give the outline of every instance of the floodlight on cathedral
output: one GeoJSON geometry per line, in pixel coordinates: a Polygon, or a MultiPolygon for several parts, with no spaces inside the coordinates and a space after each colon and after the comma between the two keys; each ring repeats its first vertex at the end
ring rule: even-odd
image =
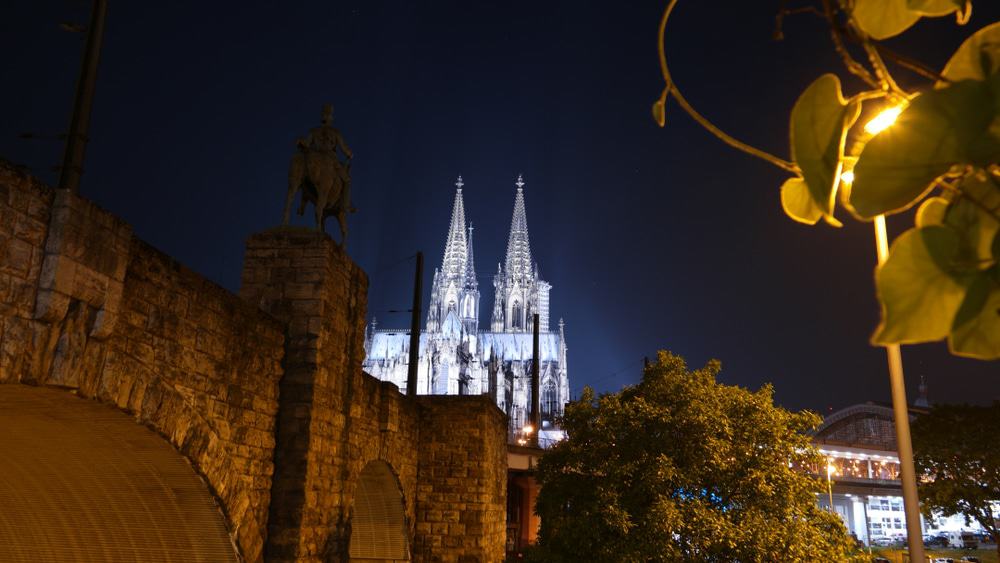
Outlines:
{"type": "MultiPolygon", "coordinates": [[[[551,285],[540,278],[538,267],[531,255],[525,204],[523,175],[515,181],[516,191],[506,253],[493,278],[494,300],[489,330],[480,330],[480,295],[474,260],[472,223],[466,224],[462,176],[458,177],[441,265],[434,270],[425,329],[420,336],[417,394],[489,395],[509,417],[509,438],[516,443],[530,419],[533,314],[539,314],[540,398],[542,425],[538,430],[539,442],[544,445],[564,435],[554,424],[569,396],[565,326],[560,318],[557,331],[549,331],[549,301],[551,285]]],[[[407,330],[378,329],[373,323],[366,335],[365,371],[381,380],[392,382],[405,392],[409,358],[409,335],[407,330]]]]}

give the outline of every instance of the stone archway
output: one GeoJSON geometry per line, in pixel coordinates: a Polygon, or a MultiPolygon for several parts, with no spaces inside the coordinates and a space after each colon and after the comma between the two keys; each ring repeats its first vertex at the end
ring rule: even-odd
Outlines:
{"type": "Polygon", "coordinates": [[[399,482],[389,465],[382,461],[372,461],[361,472],[354,500],[350,526],[349,555],[352,562],[365,563],[410,561],[404,503],[399,482]]]}
{"type": "Polygon", "coordinates": [[[0,383],[0,559],[13,562],[64,561],[88,562],[146,561],[177,562],[238,561],[238,557],[222,513],[209,490],[184,457],[164,439],[117,409],[75,396],[65,390],[0,383]]]}

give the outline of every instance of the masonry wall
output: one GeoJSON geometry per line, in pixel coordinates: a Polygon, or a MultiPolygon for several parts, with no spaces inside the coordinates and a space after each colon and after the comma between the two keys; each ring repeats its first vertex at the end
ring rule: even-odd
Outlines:
{"type": "Polygon", "coordinates": [[[415,560],[422,561],[490,562],[503,560],[505,550],[507,465],[506,418],[488,396],[419,396],[420,425],[416,528],[414,548],[415,560]]]}
{"type": "Polygon", "coordinates": [[[503,559],[506,471],[505,421],[496,406],[485,397],[404,397],[395,386],[362,373],[367,277],[327,235],[310,230],[279,229],[255,235],[248,240],[240,297],[223,289],[133,236],[130,225],[82,198],[42,185],[22,171],[0,161],[0,383],[51,386],[121,408],[165,437],[205,479],[218,498],[243,557],[248,561],[348,561],[359,475],[370,462],[389,464],[404,502],[406,541],[413,561],[484,563],[503,559]]]}
{"type": "Polygon", "coordinates": [[[82,198],[49,189],[13,167],[0,163],[0,382],[58,386],[123,409],[164,436],[195,465],[219,499],[245,559],[261,561],[273,466],[274,430],[284,340],[282,324],[136,238],[127,224],[82,198]]]}
{"type": "Polygon", "coordinates": [[[506,492],[506,425],[502,413],[486,397],[403,397],[395,386],[362,373],[367,277],[329,237],[318,232],[285,228],[254,235],[248,240],[241,295],[289,324],[285,378],[281,384],[282,408],[278,424],[274,501],[271,505],[267,559],[277,561],[348,561],[350,524],[359,477],[365,466],[376,460],[388,462],[398,479],[403,498],[411,555],[415,561],[488,562],[503,560],[506,492]]]}

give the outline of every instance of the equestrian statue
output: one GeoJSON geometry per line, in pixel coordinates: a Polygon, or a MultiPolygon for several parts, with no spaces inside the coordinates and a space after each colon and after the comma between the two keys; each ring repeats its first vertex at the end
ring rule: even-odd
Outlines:
{"type": "Polygon", "coordinates": [[[317,230],[325,233],[324,224],[328,216],[336,217],[341,233],[340,247],[345,247],[347,234],[346,214],[357,210],[351,206],[350,187],[350,166],[353,155],[336,128],[332,126],[332,106],[328,104],[323,107],[321,126],[311,129],[307,136],[297,140],[297,151],[291,159],[288,177],[288,188],[283,217],[283,225],[289,224],[291,206],[296,192],[301,190],[302,194],[297,213],[302,216],[307,203],[313,203],[317,230]],[[346,162],[342,162],[338,154],[338,149],[346,158],[346,162]]]}

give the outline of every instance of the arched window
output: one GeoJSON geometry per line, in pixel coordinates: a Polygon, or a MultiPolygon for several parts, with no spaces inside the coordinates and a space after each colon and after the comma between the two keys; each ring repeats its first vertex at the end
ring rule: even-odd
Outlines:
{"type": "Polygon", "coordinates": [[[544,386],[541,399],[543,419],[551,421],[558,414],[557,410],[558,406],[557,389],[554,381],[550,380],[544,386]]]}
{"type": "Polygon", "coordinates": [[[474,318],[474,298],[470,295],[465,297],[464,301],[463,310],[463,318],[474,318]]]}
{"type": "Polygon", "coordinates": [[[522,320],[523,322],[523,312],[522,307],[519,301],[515,301],[512,307],[511,316],[512,316],[510,324],[511,328],[519,329],[523,327],[522,320]]]}

